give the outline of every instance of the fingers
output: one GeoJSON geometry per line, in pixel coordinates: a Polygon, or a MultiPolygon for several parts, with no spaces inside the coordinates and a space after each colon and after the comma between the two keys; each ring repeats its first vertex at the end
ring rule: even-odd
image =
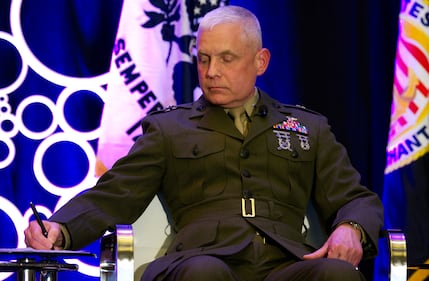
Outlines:
{"type": "Polygon", "coordinates": [[[307,255],[303,256],[303,259],[306,260],[320,258],[334,258],[343,260],[348,262],[357,267],[362,258],[363,254],[363,250],[359,238],[356,234],[352,228],[345,226],[340,226],[332,233],[324,245],[319,249],[307,255]]]}
{"type": "Polygon", "coordinates": [[[334,245],[329,248],[327,256],[329,258],[335,258],[343,260],[348,262],[354,265],[354,266],[358,266],[358,265],[361,260],[363,253],[362,248],[359,244],[359,247],[349,247],[342,245],[334,245]]]}
{"type": "Polygon", "coordinates": [[[45,237],[43,236],[42,231],[39,225],[36,223],[32,221],[31,223],[30,221],[28,228],[24,231],[25,237],[25,242],[27,246],[35,249],[44,250],[49,249],[52,247],[52,243],[45,237]]]}
{"type": "Polygon", "coordinates": [[[328,245],[326,242],[321,248],[315,251],[314,252],[303,256],[303,259],[306,260],[321,258],[323,258],[327,256],[328,249],[328,245]]]}
{"type": "Polygon", "coordinates": [[[327,249],[323,247],[309,254],[303,256],[303,260],[308,260],[320,258],[334,258],[343,260],[349,262],[355,266],[359,266],[358,265],[361,260],[362,256],[362,250],[359,250],[359,248],[350,248],[342,246],[334,246],[327,249]]]}
{"type": "Polygon", "coordinates": [[[27,246],[36,249],[42,250],[46,250],[53,249],[53,245],[62,237],[59,225],[56,223],[49,222],[47,221],[43,221],[44,226],[48,232],[48,237],[45,237],[42,232],[40,225],[35,221],[30,221],[28,228],[24,231],[25,237],[25,242],[27,246]]]}
{"type": "Polygon", "coordinates": [[[337,227],[331,235],[328,240],[329,247],[327,257],[330,258],[335,258],[347,261],[355,266],[357,266],[361,260],[363,255],[363,251],[362,246],[360,242],[360,232],[356,232],[356,230],[346,224],[337,227]]]}

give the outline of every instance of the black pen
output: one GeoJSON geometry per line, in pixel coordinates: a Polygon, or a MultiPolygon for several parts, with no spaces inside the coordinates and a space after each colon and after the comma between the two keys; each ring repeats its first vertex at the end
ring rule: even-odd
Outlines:
{"type": "Polygon", "coordinates": [[[41,219],[39,214],[34,205],[31,201],[30,203],[30,206],[36,219],[38,223],[41,228],[43,234],[47,239],[48,235],[48,232],[45,227],[41,219]]]}

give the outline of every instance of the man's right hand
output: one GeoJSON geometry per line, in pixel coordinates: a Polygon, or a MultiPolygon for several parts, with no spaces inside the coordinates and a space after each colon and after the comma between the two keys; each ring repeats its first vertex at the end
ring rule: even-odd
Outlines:
{"type": "Polygon", "coordinates": [[[63,237],[60,226],[58,223],[46,221],[42,221],[48,233],[48,237],[47,238],[43,235],[42,230],[37,221],[30,221],[29,225],[24,232],[25,236],[25,242],[27,246],[35,249],[44,250],[61,250],[63,243],[63,237]]]}

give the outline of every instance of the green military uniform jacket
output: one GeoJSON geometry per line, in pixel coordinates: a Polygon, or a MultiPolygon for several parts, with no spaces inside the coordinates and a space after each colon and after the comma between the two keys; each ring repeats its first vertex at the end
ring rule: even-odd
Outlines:
{"type": "Polygon", "coordinates": [[[313,250],[305,241],[301,231],[308,204],[311,200],[327,228],[332,228],[340,222],[353,221],[360,224],[365,231],[368,240],[364,255],[371,256],[375,254],[378,236],[383,220],[380,198],[360,184],[360,176],[351,164],[344,147],[337,142],[325,118],[321,115],[299,107],[282,104],[270,98],[266,93],[259,91],[260,97],[251,118],[248,135],[243,138],[223,109],[210,104],[202,98],[195,102],[171,108],[147,116],[142,122],[143,136],[138,139],[127,156],[117,162],[114,167],[101,177],[96,187],[75,198],[53,215],[51,220],[65,224],[72,238],[72,248],[77,249],[97,239],[108,229],[113,229],[116,224],[131,224],[137,219],[157,193],[165,204],[176,235],[165,256],[152,263],[146,271],[144,280],[151,280],[160,273],[167,273],[184,258],[203,254],[228,255],[241,251],[251,240],[257,231],[275,241],[295,257],[299,258],[313,250]]]}

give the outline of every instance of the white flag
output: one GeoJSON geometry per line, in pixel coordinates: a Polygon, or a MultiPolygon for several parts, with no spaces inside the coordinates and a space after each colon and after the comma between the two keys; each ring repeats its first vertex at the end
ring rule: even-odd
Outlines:
{"type": "Polygon", "coordinates": [[[192,53],[198,21],[206,12],[221,5],[225,5],[227,1],[218,0],[204,1],[196,0],[192,1],[150,0],[124,0],[122,11],[111,62],[110,78],[107,87],[108,95],[104,106],[101,124],[101,133],[98,144],[97,175],[101,175],[104,171],[112,166],[115,161],[126,154],[137,136],[141,135],[140,121],[146,114],[183,101],[189,101],[193,99],[194,93],[198,93],[195,65],[192,53]]]}

